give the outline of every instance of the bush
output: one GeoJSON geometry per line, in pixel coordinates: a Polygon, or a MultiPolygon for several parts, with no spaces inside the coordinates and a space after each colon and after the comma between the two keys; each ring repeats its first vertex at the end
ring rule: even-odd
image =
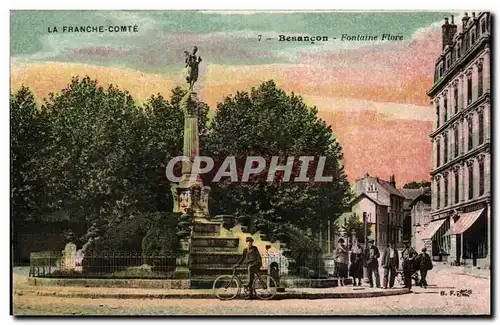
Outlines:
{"type": "Polygon", "coordinates": [[[170,213],[154,212],[156,213],[142,213],[125,219],[114,227],[105,231],[103,236],[91,243],[86,249],[83,264],[85,274],[104,275],[124,271],[131,267],[136,267],[146,264],[151,266],[153,272],[169,272],[175,269],[175,264],[179,243],[176,233],[177,221],[178,217],[170,213]]]}
{"type": "Polygon", "coordinates": [[[153,266],[155,269],[160,268],[164,271],[168,271],[170,268],[175,267],[175,259],[178,254],[180,246],[179,239],[177,235],[177,227],[179,220],[179,214],[158,212],[151,215],[148,229],[142,241],[142,253],[144,257],[144,263],[153,266]]]}
{"type": "Polygon", "coordinates": [[[296,273],[304,273],[307,269],[308,277],[312,277],[316,278],[325,276],[326,274],[325,265],[322,256],[322,250],[315,241],[298,229],[292,226],[284,226],[284,232],[288,235],[289,239],[287,243],[287,248],[290,249],[289,257],[295,260],[296,273]]]}

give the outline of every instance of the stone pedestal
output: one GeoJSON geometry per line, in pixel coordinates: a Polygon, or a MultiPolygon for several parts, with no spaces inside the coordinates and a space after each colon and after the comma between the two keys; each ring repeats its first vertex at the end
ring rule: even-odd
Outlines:
{"type": "Polygon", "coordinates": [[[176,261],[175,278],[180,278],[185,279],[190,278],[190,252],[191,238],[193,230],[193,217],[191,211],[188,207],[185,212],[181,215],[180,220],[178,226],[178,230],[177,234],[180,239],[180,247],[178,255],[176,261]]]}

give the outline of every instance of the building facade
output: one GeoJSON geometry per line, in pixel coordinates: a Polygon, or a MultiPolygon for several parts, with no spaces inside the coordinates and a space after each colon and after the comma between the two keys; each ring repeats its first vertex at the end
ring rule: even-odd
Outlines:
{"type": "Polygon", "coordinates": [[[490,192],[491,138],[490,78],[491,56],[491,20],[489,12],[483,12],[469,17],[466,13],[462,19],[461,26],[456,26],[452,16],[450,23],[447,17],[442,27],[442,53],[436,61],[433,87],[427,92],[436,113],[436,118],[433,131],[430,135],[433,150],[432,189],[432,200],[431,221],[424,233],[431,237],[425,240],[433,255],[446,255],[451,264],[465,264],[490,267],[490,242],[491,198],[490,192]]]}
{"type": "Polygon", "coordinates": [[[428,225],[432,222],[431,213],[431,192],[429,187],[419,189],[420,194],[416,197],[409,203],[408,210],[410,211],[411,243],[412,247],[414,247],[419,253],[424,246],[425,248],[425,243],[424,239],[429,237],[426,233],[429,229],[428,225]]]}
{"type": "MultiPolygon", "coordinates": [[[[430,191],[430,187],[422,187],[418,188],[403,188],[400,190],[405,197],[403,205],[403,240],[410,240],[412,244],[412,247],[415,247],[415,228],[414,226],[415,222],[413,204],[414,201],[423,194],[430,191]]],[[[430,217],[430,211],[428,211],[428,212],[430,217]]]]}
{"type": "Polygon", "coordinates": [[[385,246],[387,242],[392,242],[395,246],[399,248],[403,247],[402,241],[403,239],[403,205],[405,197],[396,187],[395,177],[391,176],[388,182],[377,177],[373,177],[367,174],[363,178],[357,179],[354,185],[354,191],[356,198],[352,204],[352,212],[358,215],[362,218],[363,212],[367,212],[367,217],[370,221],[372,233],[376,242],[376,246],[385,246]]]}

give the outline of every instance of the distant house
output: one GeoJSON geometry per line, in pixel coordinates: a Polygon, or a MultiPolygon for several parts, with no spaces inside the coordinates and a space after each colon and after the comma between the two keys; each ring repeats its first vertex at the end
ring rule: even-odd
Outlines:
{"type": "MultiPolygon", "coordinates": [[[[437,238],[436,233],[430,229],[435,225],[430,225],[432,220],[430,215],[431,209],[431,194],[430,187],[422,187],[418,189],[403,189],[402,191],[407,195],[407,199],[405,202],[405,215],[404,226],[409,225],[410,230],[408,238],[411,239],[411,245],[419,252],[425,245],[425,240],[432,240],[437,238]]],[[[429,250],[428,252],[431,256],[436,251],[429,250]]],[[[406,232],[406,227],[404,227],[406,232]]]]}
{"type": "Polygon", "coordinates": [[[356,180],[353,190],[356,196],[352,203],[352,211],[362,219],[363,217],[363,212],[367,213],[367,218],[370,224],[372,234],[376,242],[376,246],[385,246],[389,240],[399,247],[403,247],[402,241],[403,237],[403,206],[405,198],[404,194],[396,188],[395,176],[393,174],[388,181],[365,174],[363,177],[356,180]]]}
{"type": "Polygon", "coordinates": [[[354,213],[358,216],[360,221],[363,221],[363,213],[366,213],[366,220],[370,235],[370,239],[374,239],[377,246],[384,246],[387,242],[387,226],[389,206],[374,197],[362,192],[352,202],[352,213],[354,213]]]}
{"type": "Polygon", "coordinates": [[[413,248],[415,246],[414,238],[415,231],[413,227],[414,222],[412,222],[412,202],[417,198],[430,190],[430,187],[421,187],[416,189],[412,188],[411,189],[403,188],[399,190],[404,194],[405,198],[403,205],[403,239],[411,240],[413,248]]]}

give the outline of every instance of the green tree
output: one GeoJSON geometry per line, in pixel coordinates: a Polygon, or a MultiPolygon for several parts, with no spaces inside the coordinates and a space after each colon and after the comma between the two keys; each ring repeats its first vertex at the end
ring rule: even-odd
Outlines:
{"type": "Polygon", "coordinates": [[[409,183],[406,183],[403,187],[403,188],[408,189],[418,189],[422,187],[430,187],[431,185],[431,183],[427,181],[417,182],[413,181],[409,183]]]}
{"type": "MultiPolygon", "coordinates": [[[[357,239],[361,241],[364,241],[365,235],[365,230],[363,221],[362,216],[359,216],[355,214],[357,213],[352,213],[346,221],[345,230],[349,237],[354,233],[357,239]]],[[[367,227],[366,231],[366,235],[368,238],[371,234],[371,231],[369,227],[367,227]]]]}
{"type": "Polygon", "coordinates": [[[26,87],[22,86],[16,93],[10,95],[11,121],[11,176],[12,217],[15,224],[35,220],[38,203],[36,191],[40,189],[37,182],[37,169],[39,166],[39,140],[43,137],[40,132],[39,113],[33,93],[26,87]]]}
{"type": "Polygon", "coordinates": [[[44,157],[41,154],[41,149],[44,144],[44,131],[39,109],[36,104],[35,97],[29,88],[22,86],[16,93],[10,95],[10,108],[11,114],[10,118],[11,136],[11,229],[12,233],[14,258],[17,262],[21,257],[18,253],[18,234],[21,229],[28,229],[29,224],[41,221],[39,216],[43,213],[44,206],[40,199],[40,194],[44,192],[44,187],[40,177],[39,171],[44,161],[44,157]]]}
{"type": "MultiPolygon", "coordinates": [[[[249,92],[239,92],[235,95],[226,97],[217,107],[217,112],[209,128],[209,133],[203,145],[203,153],[222,158],[235,155],[243,164],[247,156],[266,156],[268,166],[271,156],[280,156],[283,164],[288,156],[327,156],[323,175],[333,176],[333,181],[326,183],[291,183],[281,182],[279,174],[275,182],[266,182],[267,171],[245,183],[232,183],[227,180],[212,184],[211,213],[250,215],[257,224],[260,218],[278,225],[288,223],[304,229],[311,228],[315,230],[324,225],[330,216],[335,215],[345,207],[349,199],[349,184],[346,178],[342,164],[342,150],[331,129],[324,121],[318,118],[316,108],[305,105],[301,98],[293,93],[289,95],[277,87],[273,81],[267,81],[249,92]]],[[[310,164],[308,176],[313,179],[317,160],[310,164]]],[[[299,173],[299,164],[296,164],[292,178],[299,173]]]]}
{"type": "MultiPolygon", "coordinates": [[[[89,229],[82,240],[96,239],[93,246],[101,244],[107,247],[112,243],[117,243],[117,249],[128,247],[128,243],[118,244],[116,240],[107,240],[106,236],[116,237],[111,229],[118,229],[124,221],[141,212],[172,211],[172,201],[169,182],[165,176],[165,165],[171,157],[182,154],[184,115],[179,104],[186,91],[178,87],[172,90],[170,100],[166,100],[161,94],[153,95],[141,106],[137,105],[129,93],[114,86],[103,87],[87,76],[83,78],[74,77],[66,88],[56,94],[49,94],[38,112],[32,95],[24,88],[17,95],[10,98],[13,109],[13,125],[19,125],[15,132],[13,158],[16,162],[13,167],[18,173],[15,184],[27,184],[17,180],[23,178],[37,181],[43,190],[16,196],[17,200],[37,199],[23,210],[20,203],[16,201],[15,210],[24,215],[30,205],[37,208],[41,215],[63,215],[72,220],[86,223],[89,229]],[[37,146],[39,159],[36,168],[29,169],[27,163],[20,163],[25,159],[21,154],[31,153],[30,146],[37,146]],[[32,173],[38,177],[22,176],[27,173],[32,173]],[[30,123],[37,127],[26,127],[30,123]]],[[[202,102],[200,106],[199,135],[206,135],[208,106],[202,102]]],[[[18,185],[13,192],[18,193],[18,185]]]]}

